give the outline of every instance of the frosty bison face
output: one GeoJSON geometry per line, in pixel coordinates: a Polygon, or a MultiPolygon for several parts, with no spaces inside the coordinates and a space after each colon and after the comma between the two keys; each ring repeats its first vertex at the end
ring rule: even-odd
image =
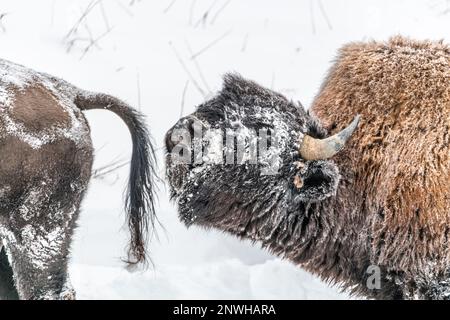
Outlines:
{"type": "Polygon", "coordinates": [[[275,223],[290,213],[301,214],[305,203],[317,202],[333,195],[336,191],[339,180],[339,171],[335,164],[328,159],[340,150],[357,125],[357,119],[339,134],[325,139],[325,133],[316,120],[309,115],[302,107],[288,100],[283,96],[236,75],[227,75],[224,79],[224,87],[217,96],[199,106],[196,112],[180,120],[166,134],[166,173],[170,184],[172,198],[177,200],[181,220],[187,225],[195,224],[207,227],[213,227],[255,240],[269,238],[275,223]]]}

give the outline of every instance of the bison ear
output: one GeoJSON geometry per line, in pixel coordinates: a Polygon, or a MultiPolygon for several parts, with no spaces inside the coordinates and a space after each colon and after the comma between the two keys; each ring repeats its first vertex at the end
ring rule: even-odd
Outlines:
{"type": "Polygon", "coordinates": [[[295,190],[295,201],[310,202],[321,201],[336,194],[337,188],[340,178],[339,170],[333,162],[320,160],[318,161],[311,162],[304,173],[295,176],[292,183],[295,190]]]}

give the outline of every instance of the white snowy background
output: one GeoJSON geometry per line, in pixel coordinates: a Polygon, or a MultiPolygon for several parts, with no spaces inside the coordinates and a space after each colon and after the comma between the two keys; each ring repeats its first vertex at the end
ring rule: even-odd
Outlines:
{"type": "MultiPolygon", "coordinates": [[[[348,0],[271,0],[93,0],[42,0],[38,1],[2,0],[0,4],[0,57],[61,77],[83,88],[110,93],[127,101],[146,114],[158,152],[160,176],[164,177],[162,141],[164,134],[182,114],[186,115],[221,86],[221,76],[228,71],[236,71],[309,106],[338,48],[346,42],[371,39],[384,40],[393,35],[401,34],[420,39],[450,39],[450,1],[446,0],[348,0]]],[[[165,298],[218,299],[348,299],[348,295],[324,283],[288,262],[277,259],[258,247],[215,231],[205,231],[194,227],[188,230],[178,221],[175,206],[169,201],[166,187],[161,183],[157,211],[166,231],[159,228],[160,239],[152,241],[150,249],[155,267],[129,274],[122,263],[128,234],[124,224],[122,197],[129,167],[124,167],[100,179],[94,179],[86,196],[73,245],[70,274],[80,299],[161,299],[165,298]]],[[[85,112],[91,126],[96,155],[94,167],[99,168],[117,160],[124,161],[130,158],[131,142],[127,129],[118,117],[108,112],[96,110],[85,112]]]]}

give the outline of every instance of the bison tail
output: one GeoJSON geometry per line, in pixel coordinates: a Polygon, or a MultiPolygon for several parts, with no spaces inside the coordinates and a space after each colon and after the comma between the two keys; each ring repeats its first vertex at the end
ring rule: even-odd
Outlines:
{"type": "Polygon", "coordinates": [[[153,145],[142,114],[128,105],[124,102],[110,95],[80,91],[77,95],[74,102],[81,110],[98,109],[103,109],[111,111],[118,115],[126,124],[131,134],[133,146],[128,185],[126,193],[125,206],[128,226],[131,234],[127,262],[131,265],[147,262],[147,252],[146,248],[149,236],[155,229],[155,223],[157,220],[155,210],[155,195],[156,163],[153,145]]]}

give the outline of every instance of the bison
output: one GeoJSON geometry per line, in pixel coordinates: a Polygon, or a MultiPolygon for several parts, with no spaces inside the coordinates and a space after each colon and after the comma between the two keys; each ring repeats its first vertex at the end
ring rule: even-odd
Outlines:
{"type": "Polygon", "coordinates": [[[72,299],[76,297],[68,279],[67,266],[71,238],[79,212],[80,203],[89,183],[93,158],[93,150],[89,127],[82,110],[103,109],[114,112],[126,123],[131,134],[133,146],[126,202],[127,221],[131,232],[129,259],[130,263],[144,262],[146,257],[145,247],[149,223],[154,222],[153,193],[154,163],[152,146],[142,115],[119,99],[108,95],[84,91],[62,80],[46,74],[37,72],[5,60],[0,60],[0,278],[0,299],[72,299]]]}
{"type": "Polygon", "coordinates": [[[179,217],[185,224],[217,229],[260,244],[275,255],[285,258],[331,283],[338,284],[353,294],[379,299],[450,299],[450,246],[449,242],[450,214],[450,47],[442,42],[416,41],[401,37],[395,37],[386,42],[362,42],[348,44],[342,48],[310,110],[306,112],[301,105],[236,74],[225,75],[223,89],[215,97],[199,106],[194,113],[178,121],[166,134],[166,175],[170,184],[171,196],[178,205],[179,217]],[[268,148],[253,147],[264,142],[268,148]]]}

